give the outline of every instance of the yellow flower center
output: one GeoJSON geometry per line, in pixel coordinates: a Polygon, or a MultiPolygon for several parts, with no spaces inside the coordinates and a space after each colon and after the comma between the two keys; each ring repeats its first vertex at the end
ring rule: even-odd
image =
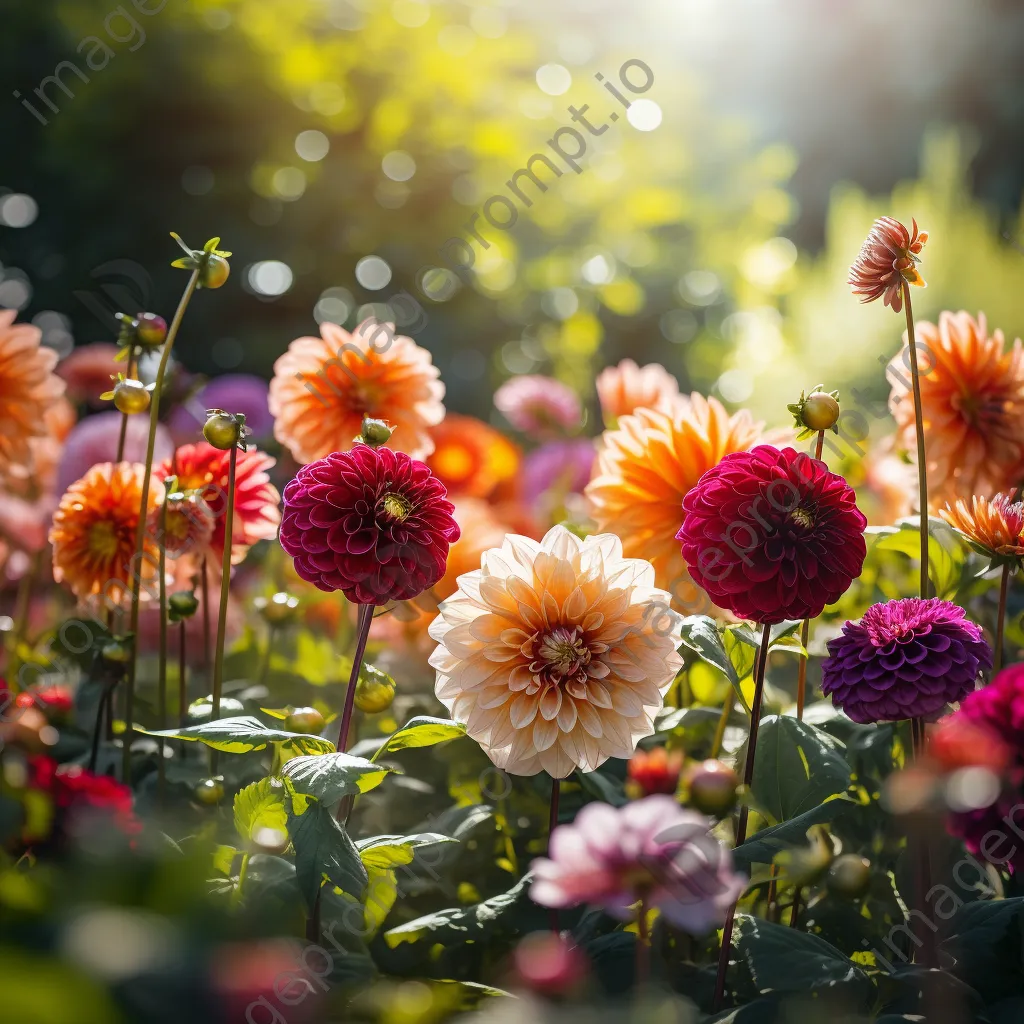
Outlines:
{"type": "Polygon", "coordinates": [[[402,521],[409,515],[412,510],[412,505],[405,497],[397,493],[389,492],[384,495],[381,501],[384,512],[393,519],[402,521]]]}
{"type": "Polygon", "coordinates": [[[108,520],[103,520],[95,523],[90,527],[88,537],[88,544],[90,552],[98,556],[105,558],[113,557],[118,552],[118,540],[116,530],[113,523],[108,520]]]}
{"type": "Polygon", "coordinates": [[[814,525],[814,519],[810,512],[798,506],[790,512],[789,517],[791,521],[802,528],[807,529],[814,525]]]}
{"type": "Polygon", "coordinates": [[[537,656],[546,661],[552,674],[559,677],[574,676],[579,670],[590,662],[591,654],[578,628],[557,627],[544,637],[537,649],[537,656]]]}

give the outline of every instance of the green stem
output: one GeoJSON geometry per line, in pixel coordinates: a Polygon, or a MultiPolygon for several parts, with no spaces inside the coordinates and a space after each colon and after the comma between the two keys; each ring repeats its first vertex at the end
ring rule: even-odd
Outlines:
{"type": "MultiPolygon", "coordinates": [[[[754,678],[755,688],[751,709],[750,728],[748,739],[743,780],[745,789],[749,790],[753,778],[758,731],[763,701],[764,681],[771,637],[769,624],[764,624],[756,662],[754,678]]],[[[726,978],[732,945],[732,936],[738,900],[730,908],[724,927],[714,994],[713,1011],[718,1013],[725,995],[726,978]]],[[[734,846],[738,847],[745,841],[749,814],[748,804],[744,801],[741,807],[734,846]]]]}
{"type": "MultiPolygon", "coordinates": [[[[552,776],[551,781],[551,790],[549,812],[548,847],[548,856],[551,856],[551,838],[558,825],[560,794],[560,779],[552,776]]],[[[560,929],[560,918],[558,908],[553,906],[549,911],[549,925],[552,932],[558,936],[560,929]]]]}
{"type": "MultiPolygon", "coordinates": [[[[237,460],[237,444],[230,449],[229,466],[221,586],[216,647],[214,654],[214,671],[212,693],[212,720],[219,719],[222,693],[224,653],[227,614],[230,588],[232,544],[237,460]]],[[[213,749],[211,757],[212,774],[216,774],[217,751],[213,749]]]]}
{"type": "Polygon", "coordinates": [[[243,853],[239,871],[238,881],[232,893],[231,902],[233,906],[237,906],[241,901],[243,893],[243,887],[246,879],[249,862],[249,853],[243,853]]]}
{"type": "Polygon", "coordinates": [[[904,280],[903,287],[905,306],[914,408],[919,487],[920,531],[920,596],[926,599],[929,595],[929,553],[927,468],[922,403],[914,321],[909,284],[904,280]]]}
{"type": "Polygon", "coordinates": [[[648,931],[647,918],[648,908],[646,899],[641,899],[639,906],[637,922],[638,930],[636,946],[635,977],[635,984],[638,992],[643,992],[649,982],[650,972],[650,937],[648,931]]]}
{"type": "MultiPolygon", "coordinates": [[[[126,442],[127,429],[129,414],[122,413],[118,445],[117,450],[117,456],[115,462],[119,463],[123,461],[126,442]]],[[[135,352],[133,347],[128,356],[126,371],[126,378],[133,379],[135,359],[135,352]]]]}
{"type": "MultiPolygon", "coordinates": [[[[166,729],[167,689],[167,604],[166,581],[166,552],[165,541],[167,525],[167,506],[168,490],[165,486],[161,502],[159,525],[158,591],[159,595],[159,643],[158,666],[158,721],[160,730],[166,729]]],[[[163,801],[166,781],[165,758],[165,742],[162,736],[158,744],[158,800],[163,801]]]]}
{"type": "MultiPolygon", "coordinates": [[[[198,285],[199,271],[195,270],[191,275],[176,311],[164,345],[156,377],[150,408],[150,422],[135,547],[134,564],[126,567],[132,580],[130,631],[134,639],[138,633],[142,562],[144,554],[148,506],[163,381],[172,348],[188,305],[198,285]]],[[[125,784],[131,785],[131,749],[133,734],[135,683],[139,645],[135,643],[133,658],[129,664],[125,684],[125,730],[123,742],[122,776],[125,784]]]]}
{"type": "Polygon", "coordinates": [[[1010,564],[1008,561],[1003,567],[1001,576],[994,646],[993,671],[993,676],[1001,670],[1003,657],[1005,621],[1010,573],[1010,564]]]}
{"type": "Polygon", "coordinates": [[[204,657],[203,664],[207,679],[209,683],[212,662],[211,625],[209,594],[208,564],[206,556],[204,555],[201,568],[201,598],[203,613],[203,651],[204,657]]]}
{"type": "Polygon", "coordinates": [[[709,755],[710,759],[717,759],[721,752],[728,723],[735,705],[735,694],[730,686],[724,701],[721,714],[719,719],[709,755]]]}
{"type": "MultiPolygon", "coordinates": [[[[800,656],[798,666],[797,705],[797,720],[803,720],[806,697],[806,678],[808,657],[800,656]]],[[[801,631],[801,645],[806,650],[809,638],[810,619],[805,619],[802,624],[801,631]]],[[[821,461],[824,439],[824,430],[818,430],[814,458],[821,461]]]]}

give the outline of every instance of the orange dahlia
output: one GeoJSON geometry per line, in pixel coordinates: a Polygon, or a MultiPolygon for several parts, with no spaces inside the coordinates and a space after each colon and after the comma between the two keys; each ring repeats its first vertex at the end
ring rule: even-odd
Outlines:
{"type": "Polygon", "coordinates": [[[46,416],[51,407],[58,402],[64,392],[64,383],[53,371],[58,359],[56,351],[41,346],[41,331],[30,324],[14,324],[15,310],[0,310],[0,473],[25,477],[31,470],[32,451],[31,439],[48,436],[46,416]]]}
{"type": "MultiPolygon", "coordinates": [[[[49,540],[53,547],[53,572],[55,581],[65,583],[80,600],[96,594],[118,604],[130,590],[133,566],[144,583],[155,576],[158,554],[156,544],[147,537],[140,566],[134,566],[137,533],[145,468],[142,464],[121,462],[96,464],[65,492],[54,515],[49,540]]],[[[148,514],[160,499],[160,488],[150,488],[148,514]]]]}
{"type": "Polygon", "coordinates": [[[1005,556],[1018,560],[1024,553],[1024,505],[1004,492],[990,499],[975,495],[967,502],[963,498],[939,510],[940,517],[961,534],[975,548],[990,557],[1005,556]]]}
{"type": "Polygon", "coordinates": [[[915,219],[909,231],[901,222],[889,217],[882,217],[875,221],[850,272],[848,283],[864,303],[883,297],[883,303],[899,313],[902,309],[904,283],[924,287],[925,283],[917,268],[921,252],[928,240],[928,233],[919,230],[915,219]]]}
{"type": "MultiPolygon", "coordinates": [[[[927,442],[929,499],[932,509],[958,498],[1013,490],[1024,478],[1024,352],[1019,339],[1006,351],[1001,330],[988,335],[984,313],[975,320],[965,312],[942,312],[937,325],[923,321],[915,328],[921,364],[921,404],[927,442]]],[[[887,372],[891,385],[890,408],[898,426],[900,443],[911,452],[915,447],[914,405],[905,352],[891,361],[887,372]]]]}
{"type": "Polygon", "coordinates": [[[639,408],[658,408],[670,404],[679,393],[678,382],[661,364],[650,364],[640,367],[634,360],[626,358],[616,366],[605,368],[596,378],[596,388],[605,423],[612,425],[621,417],[632,413],[639,408]]]}
{"type": "Polygon", "coordinates": [[[450,498],[461,496],[476,498],[488,498],[501,485],[513,479],[519,470],[521,459],[520,449],[497,430],[479,419],[449,412],[441,422],[428,431],[434,446],[433,453],[424,461],[445,486],[450,498]]]}
{"type": "Polygon", "coordinates": [[[537,542],[514,534],[506,537],[501,547],[485,552],[480,569],[459,578],[459,590],[443,604],[428,633],[439,645],[429,661],[437,672],[436,695],[499,768],[516,775],[533,775],[543,770],[560,779],[577,769],[592,771],[610,757],[630,758],[639,740],[654,733],[653,718],[683,661],[676,651],[681,642],[681,618],[668,610],[669,595],[655,588],[653,566],[641,559],[624,558],[620,539],[607,533],[582,539],[558,525],[537,542]]]}
{"type": "Polygon", "coordinates": [[[202,558],[210,549],[217,520],[200,491],[176,491],[166,498],[166,529],[161,531],[161,521],[164,515],[163,509],[158,508],[150,515],[149,529],[158,542],[162,532],[165,551],[168,558],[176,559],[185,557],[202,558]]]}
{"type": "MultiPolygon", "coordinates": [[[[274,540],[281,520],[280,495],[267,473],[276,464],[273,458],[254,449],[237,453],[235,500],[232,545],[232,561],[235,565],[243,560],[250,546],[260,540],[274,540]]],[[[217,562],[223,553],[230,453],[217,449],[205,442],[179,447],[171,460],[165,461],[154,470],[154,478],[161,481],[171,474],[177,475],[177,488],[184,492],[198,492],[215,519],[209,550],[217,562]]]]}
{"type": "Polygon", "coordinates": [[[694,393],[688,398],[678,395],[665,409],[641,409],[619,421],[617,429],[603,433],[595,475],[585,490],[597,531],[618,534],[626,557],[646,557],[654,566],[658,586],[672,593],[674,607],[691,613],[707,609],[707,597],[692,581],[675,538],[683,519],[682,500],[705,472],[718,464],[725,455],[749,449],[759,442],[761,427],[745,409],[731,416],[717,400],[694,393]]]}
{"type": "Polygon", "coordinates": [[[331,453],[350,449],[359,433],[364,416],[383,419],[394,427],[391,445],[417,459],[429,455],[434,447],[427,429],[440,423],[444,416],[443,398],[445,390],[429,352],[407,337],[394,334],[394,326],[366,320],[351,334],[329,321],[321,325],[321,337],[302,337],[292,342],[287,352],[276,361],[269,396],[269,410],[275,418],[275,437],[302,463],[310,463],[331,453]]]}

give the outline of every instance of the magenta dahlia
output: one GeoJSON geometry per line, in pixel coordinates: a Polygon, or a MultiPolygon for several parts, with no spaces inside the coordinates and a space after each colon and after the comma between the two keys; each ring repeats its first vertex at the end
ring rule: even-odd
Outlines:
{"type": "Polygon", "coordinates": [[[461,536],[445,488],[425,464],[403,453],[360,443],[347,452],[336,452],[303,466],[285,488],[280,541],[285,551],[293,557],[297,575],[325,591],[340,590],[353,603],[381,605],[410,599],[433,586],[444,574],[450,545],[461,536]]]}
{"type": "Polygon", "coordinates": [[[1016,873],[1024,870],[1024,847],[1017,842],[1020,832],[1013,815],[1021,809],[1024,793],[1024,665],[1018,663],[998,673],[990,684],[971,693],[964,699],[958,711],[944,722],[961,721],[979,734],[992,737],[992,746],[1009,752],[1009,764],[1003,768],[1006,785],[990,805],[950,815],[949,832],[962,838],[971,853],[979,853],[988,861],[1016,873]]]}
{"type": "Polygon", "coordinates": [[[868,723],[934,716],[949,703],[962,700],[974,689],[979,674],[992,668],[992,652],[979,627],[967,619],[963,608],[936,598],[906,598],[871,605],[859,622],[846,622],[840,636],[828,642],[829,656],[823,664],[822,691],[855,722],[868,723]]]}
{"type": "Polygon", "coordinates": [[[764,624],[819,616],[825,606],[837,600],[860,573],[866,554],[864,532],[867,521],[856,505],[854,489],[821,462],[797,451],[762,445],[749,451],[729,454],[703,476],[683,499],[684,522],[676,536],[692,576],[716,604],[742,618],[764,624]]]}

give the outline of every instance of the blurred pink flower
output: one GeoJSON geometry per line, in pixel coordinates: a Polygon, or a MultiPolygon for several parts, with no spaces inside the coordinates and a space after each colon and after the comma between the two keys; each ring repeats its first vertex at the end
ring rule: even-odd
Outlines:
{"type": "Polygon", "coordinates": [[[570,387],[555,379],[539,375],[523,375],[511,378],[498,388],[494,396],[494,405],[515,429],[533,437],[548,437],[573,430],[581,424],[581,406],[577,395],[570,387]]]}
{"type": "Polygon", "coordinates": [[[172,436],[178,445],[191,444],[201,440],[207,409],[217,408],[246,415],[246,423],[256,439],[269,438],[273,435],[274,420],[269,411],[268,404],[269,384],[261,378],[246,374],[226,374],[212,380],[198,391],[194,397],[175,409],[168,422],[172,436]]]}
{"type": "Polygon", "coordinates": [[[556,827],[550,842],[549,857],[533,860],[534,879],[530,892],[531,899],[546,907],[565,908],[587,903],[600,905],[608,913],[624,921],[635,916],[633,907],[642,899],[648,909],[656,907],[674,925],[692,934],[704,934],[723,924],[730,908],[745,889],[746,880],[733,872],[731,852],[709,834],[712,822],[698,813],[681,808],[670,795],[653,795],[618,808],[596,802],[584,806],[572,824],[556,827]]]}
{"type": "Polygon", "coordinates": [[[548,442],[528,453],[524,460],[521,479],[522,499],[532,506],[544,495],[549,494],[561,501],[569,494],[581,493],[589,482],[596,455],[596,450],[593,440],[586,438],[575,438],[548,442]]]}
{"type": "MultiPolygon", "coordinates": [[[[114,410],[87,417],[72,429],[66,440],[57,476],[57,493],[62,494],[75,481],[83,476],[94,464],[116,461],[122,415],[114,410]]],[[[149,425],[149,416],[129,416],[123,462],[145,462],[149,425]]],[[[157,429],[154,464],[170,457],[174,448],[167,429],[161,424],[157,429]]]]}
{"type": "Polygon", "coordinates": [[[126,370],[125,365],[117,362],[115,358],[120,349],[114,343],[98,342],[76,348],[57,365],[56,373],[65,380],[67,397],[74,403],[86,403],[95,408],[100,408],[106,405],[98,396],[111,389],[111,376],[126,370]]]}

